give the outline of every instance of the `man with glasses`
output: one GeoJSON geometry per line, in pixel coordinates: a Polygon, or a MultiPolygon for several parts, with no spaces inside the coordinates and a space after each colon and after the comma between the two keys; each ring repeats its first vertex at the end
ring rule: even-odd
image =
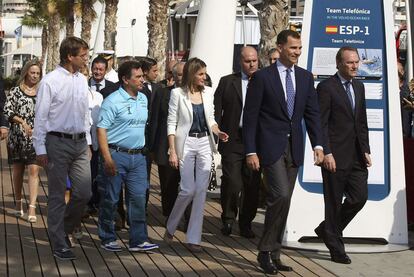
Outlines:
{"type": "Polygon", "coordinates": [[[67,236],[73,232],[75,227],[79,226],[84,209],[91,196],[91,176],[89,162],[90,126],[88,106],[88,85],[86,77],[78,71],[88,63],[88,44],[83,40],[76,37],[68,37],[62,41],[60,48],[60,63],[57,68],[45,76],[41,82],[38,90],[33,138],[33,142],[37,157],[38,164],[45,168],[48,176],[48,230],[53,250],[54,256],[61,260],[72,260],[77,258],[70,249],[71,246],[67,236]],[[70,180],[72,191],[70,200],[66,206],[65,201],[66,182],[68,176],[70,180]]]}

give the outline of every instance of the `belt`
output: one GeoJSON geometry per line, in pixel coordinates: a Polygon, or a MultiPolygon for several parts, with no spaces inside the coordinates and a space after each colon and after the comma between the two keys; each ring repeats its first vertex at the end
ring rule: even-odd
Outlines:
{"type": "Polygon", "coordinates": [[[200,138],[204,137],[208,135],[208,132],[206,131],[198,133],[189,133],[188,136],[193,137],[200,138]]]}
{"type": "Polygon", "coordinates": [[[123,152],[131,155],[143,153],[143,148],[129,149],[123,148],[113,144],[109,144],[108,147],[117,151],[118,152],[123,152]]]}
{"type": "Polygon", "coordinates": [[[86,136],[85,132],[81,133],[73,134],[69,134],[60,132],[50,131],[52,132],[48,132],[48,134],[59,137],[64,138],[75,140],[77,140],[84,139],[86,136]]]}

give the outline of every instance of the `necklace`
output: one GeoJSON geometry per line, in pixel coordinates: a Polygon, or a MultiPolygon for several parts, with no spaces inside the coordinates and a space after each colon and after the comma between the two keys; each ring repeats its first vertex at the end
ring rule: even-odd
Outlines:
{"type": "Polygon", "coordinates": [[[36,85],[32,87],[27,86],[25,83],[22,83],[20,87],[21,87],[21,88],[25,93],[29,95],[33,95],[36,94],[36,90],[37,86],[36,85]]]}

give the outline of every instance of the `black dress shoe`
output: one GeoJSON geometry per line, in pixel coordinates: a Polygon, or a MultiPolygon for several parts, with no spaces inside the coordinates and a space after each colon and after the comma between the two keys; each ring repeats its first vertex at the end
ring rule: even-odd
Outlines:
{"type": "Polygon", "coordinates": [[[351,264],[351,260],[348,255],[344,254],[345,255],[331,255],[331,260],[336,263],[347,264],[351,264]]]}
{"type": "Polygon", "coordinates": [[[273,263],[270,252],[262,251],[260,251],[258,255],[257,260],[261,269],[263,270],[265,274],[274,275],[278,274],[278,270],[273,263]]]}
{"type": "Polygon", "coordinates": [[[286,265],[282,263],[280,259],[272,259],[273,262],[278,271],[286,271],[288,272],[293,271],[292,267],[286,265]]]}
{"type": "Polygon", "coordinates": [[[228,223],[224,223],[222,229],[221,228],[221,233],[225,236],[230,236],[230,235],[232,232],[232,224],[228,223]]]}
{"type": "Polygon", "coordinates": [[[254,232],[250,229],[252,228],[241,228],[240,230],[240,234],[241,236],[246,238],[251,239],[256,237],[254,232]]]}
{"type": "Polygon", "coordinates": [[[323,240],[324,238],[324,234],[323,230],[318,227],[314,229],[315,234],[316,232],[317,237],[323,240]]]}

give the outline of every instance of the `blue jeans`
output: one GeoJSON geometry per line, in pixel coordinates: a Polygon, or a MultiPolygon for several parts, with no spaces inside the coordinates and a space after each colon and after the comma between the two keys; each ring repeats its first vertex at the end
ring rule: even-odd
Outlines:
{"type": "Polygon", "coordinates": [[[147,179],[146,157],[141,154],[136,154],[132,155],[110,149],[112,158],[116,165],[117,173],[115,176],[108,176],[105,172],[101,172],[102,180],[99,185],[101,196],[98,225],[99,236],[103,244],[117,240],[114,228],[114,214],[116,210],[120,192],[123,184],[124,182],[127,195],[129,196],[126,200],[126,204],[128,213],[129,225],[129,233],[130,237],[129,242],[129,246],[135,246],[149,240],[148,239],[145,204],[146,202],[146,191],[149,186],[147,179]]]}

